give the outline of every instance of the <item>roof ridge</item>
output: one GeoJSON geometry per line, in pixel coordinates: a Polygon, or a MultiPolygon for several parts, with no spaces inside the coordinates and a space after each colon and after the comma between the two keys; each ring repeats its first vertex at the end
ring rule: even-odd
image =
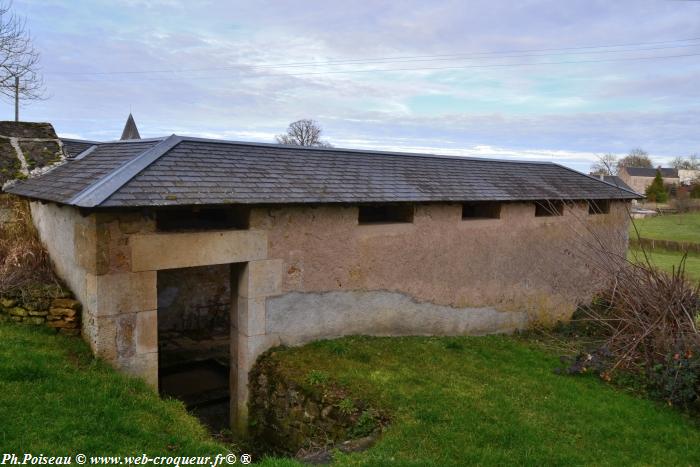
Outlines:
{"type": "Polygon", "coordinates": [[[331,147],[318,147],[291,145],[286,145],[275,143],[254,142],[230,140],[207,138],[188,136],[180,136],[183,141],[200,142],[248,146],[254,146],[293,149],[308,151],[329,152],[341,152],[388,155],[393,156],[402,156],[432,158],[459,160],[469,160],[504,163],[528,164],[547,165],[555,164],[554,162],[546,161],[523,161],[470,156],[453,156],[438,154],[391,151],[382,151],[367,149],[358,149],[331,147]]]}
{"type": "Polygon", "coordinates": [[[94,140],[88,140],[84,139],[74,138],[63,137],[59,136],[58,138],[62,141],[77,142],[88,143],[97,144],[101,144],[101,142],[94,140]]]}
{"type": "Polygon", "coordinates": [[[111,171],[96,182],[90,185],[71,198],[67,203],[81,207],[96,207],[129,181],[140,172],[157,160],[167,152],[181,142],[182,138],[173,134],[147,149],[143,152],[116,169],[111,171]]]}

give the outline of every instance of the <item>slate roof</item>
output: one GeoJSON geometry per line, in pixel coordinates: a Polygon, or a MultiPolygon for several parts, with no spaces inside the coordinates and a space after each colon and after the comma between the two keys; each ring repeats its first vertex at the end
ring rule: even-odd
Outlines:
{"type": "Polygon", "coordinates": [[[678,178],[678,170],[674,168],[652,168],[630,167],[626,167],[625,169],[630,176],[651,177],[655,177],[657,170],[661,170],[662,177],[667,178],[678,178]]]}
{"type": "Polygon", "coordinates": [[[164,139],[101,143],[93,150],[38,177],[18,182],[6,190],[17,195],[83,207],[137,207],[179,205],[401,202],[549,200],[554,199],[632,199],[641,197],[635,193],[554,163],[501,161],[486,159],[366,151],[210,140],[172,135],[164,139]]]}
{"type": "Polygon", "coordinates": [[[60,138],[62,142],[63,148],[65,153],[68,158],[72,158],[76,156],[82,152],[88,149],[92,146],[99,143],[92,141],[83,140],[66,138],[60,138]]]}
{"type": "Polygon", "coordinates": [[[609,183],[617,187],[623,188],[623,189],[634,192],[634,190],[630,187],[618,176],[613,176],[607,175],[602,179],[608,183],[609,183]]]}

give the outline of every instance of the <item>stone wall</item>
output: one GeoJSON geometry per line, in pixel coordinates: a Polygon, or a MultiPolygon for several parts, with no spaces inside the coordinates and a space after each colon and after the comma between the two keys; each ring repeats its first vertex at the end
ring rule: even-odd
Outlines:
{"type": "Polygon", "coordinates": [[[70,293],[63,290],[59,287],[46,286],[36,288],[30,291],[26,291],[25,295],[0,297],[0,320],[8,320],[33,325],[45,325],[56,330],[60,333],[75,336],[80,335],[81,304],[76,300],[72,299],[70,293]]]}
{"type": "Polygon", "coordinates": [[[0,186],[11,180],[24,178],[52,166],[65,160],[62,143],[56,134],[51,124],[46,123],[0,121],[0,186]]]}
{"type": "Polygon", "coordinates": [[[302,457],[336,445],[351,439],[377,435],[388,419],[386,415],[349,393],[347,389],[328,381],[311,381],[308,375],[294,375],[281,367],[276,352],[272,350],[259,358],[250,374],[250,405],[251,435],[255,441],[261,444],[265,452],[302,457]]]}

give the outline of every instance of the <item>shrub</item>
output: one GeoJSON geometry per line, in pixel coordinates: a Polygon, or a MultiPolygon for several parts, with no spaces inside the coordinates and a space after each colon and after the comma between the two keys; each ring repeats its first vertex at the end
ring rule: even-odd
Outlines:
{"type": "Polygon", "coordinates": [[[696,199],[700,198],[700,183],[696,182],[692,185],[690,192],[690,197],[694,199],[696,199]]]}
{"type": "Polygon", "coordinates": [[[645,380],[650,393],[674,405],[687,406],[697,399],[700,388],[700,364],[696,355],[700,355],[700,336],[696,324],[700,308],[700,284],[693,285],[685,278],[685,256],[676,270],[668,274],[648,264],[629,264],[618,272],[612,285],[588,307],[580,308],[585,317],[581,321],[588,324],[586,329],[595,333],[602,342],[593,351],[582,353],[570,362],[569,373],[584,373],[590,371],[597,373],[605,380],[611,380],[616,372],[636,373],[645,380]]]}
{"type": "Polygon", "coordinates": [[[663,362],[657,364],[649,375],[650,393],[656,397],[666,401],[670,404],[687,408],[698,400],[700,393],[700,360],[697,351],[677,349],[678,351],[667,355],[663,362]]]}
{"type": "Polygon", "coordinates": [[[351,437],[354,438],[364,437],[371,434],[380,427],[381,421],[378,413],[372,409],[368,409],[363,412],[358,419],[356,424],[351,428],[350,433],[351,437]]]}

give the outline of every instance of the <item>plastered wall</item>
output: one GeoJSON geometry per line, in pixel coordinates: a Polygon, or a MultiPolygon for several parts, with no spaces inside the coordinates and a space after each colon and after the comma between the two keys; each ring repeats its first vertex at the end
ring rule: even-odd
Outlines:
{"type": "MultiPolygon", "coordinates": [[[[460,204],[417,205],[412,224],[358,225],[358,208],[353,206],[288,206],[276,208],[253,207],[248,230],[173,233],[156,232],[154,219],[138,211],[81,213],[73,208],[32,202],[33,218],[59,272],[84,305],[83,334],[95,353],[119,368],[157,385],[158,369],[158,312],[157,279],[159,271],[234,264],[237,284],[224,284],[232,278],[222,273],[219,290],[232,290],[231,313],[232,419],[245,420],[248,372],[259,354],[273,345],[302,343],[313,339],[352,334],[397,335],[424,334],[476,334],[513,331],[537,321],[549,322],[570,317],[577,303],[587,300],[600,285],[588,243],[597,241],[623,256],[627,246],[627,214],[624,202],[612,203],[609,215],[589,215],[586,202],[568,206],[561,217],[536,217],[534,203],[503,203],[500,219],[462,220],[460,204]]],[[[198,304],[196,274],[184,273],[186,293],[174,307],[183,309],[198,304]]]]}

